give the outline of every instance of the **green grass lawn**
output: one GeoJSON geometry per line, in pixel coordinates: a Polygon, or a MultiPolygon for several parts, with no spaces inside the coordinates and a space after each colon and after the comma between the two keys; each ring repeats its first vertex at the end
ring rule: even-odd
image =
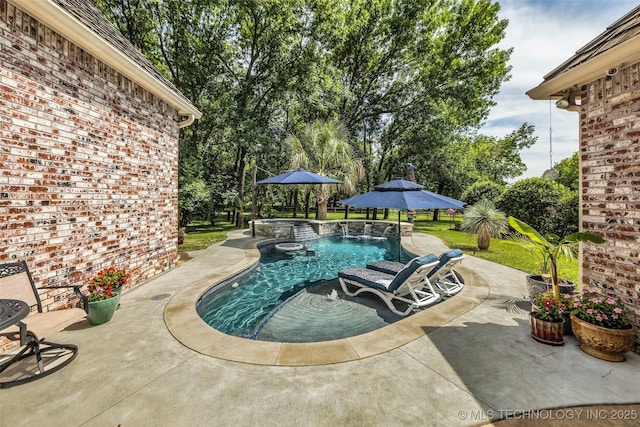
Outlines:
{"type": "MultiPolygon", "coordinates": [[[[472,235],[451,229],[453,225],[462,221],[461,215],[457,215],[452,223],[448,215],[441,215],[442,220],[435,222],[431,220],[431,215],[420,214],[414,223],[414,231],[433,235],[441,239],[448,247],[461,249],[468,254],[475,252],[475,256],[484,259],[511,267],[532,274],[539,274],[539,261],[531,249],[520,243],[507,239],[492,238],[489,250],[477,250],[476,235],[472,235]]],[[[180,252],[186,252],[205,248],[214,243],[225,240],[228,232],[234,230],[234,226],[226,221],[217,221],[215,226],[207,222],[194,222],[187,227],[184,243],[178,247],[180,252]]],[[[562,260],[558,262],[559,276],[578,283],[578,260],[562,260]]],[[[335,220],[344,219],[344,213],[328,211],[328,219],[335,220]]],[[[350,212],[349,219],[365,219],[367,214],[350,212]]],[[[276,216],[282,218],[292,218],[292,212],[278,212],[276,216]]],[[[392,211],[389,216],[390,220],[397,220],[397,211],[392,211]]],[[[298,213],[297,218],[303,218],[305,213],[298,213]]],[[[406,222],[406,216],[404,212],[401,219],[406,222]]],[[[377,219],[382,219],[380,214],[377,219]]]]}

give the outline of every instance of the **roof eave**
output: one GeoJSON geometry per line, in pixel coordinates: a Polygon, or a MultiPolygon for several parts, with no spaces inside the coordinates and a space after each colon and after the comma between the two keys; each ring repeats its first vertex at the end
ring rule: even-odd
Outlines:
{"type": "Polygon", "coordinates": [[[179,116],[194,116],[197,120],[202,116],[201,112],[187,100],[165,85],[123,53],[53,2],[47,1],[17,0],[11,0],[15,5],[65,38],[149,91],[177,109],[179,116]]]}
{"type": "Polygon", "coordinates": [[[633,64],[640,61],[640,40],[636,38],[626,41],[592,58],[581,64],[551,78],[526,92],[529,97],[534,100],[539,100],[552,99],[561,97],[564,92],[572,88],[578,88],[605,76],[610,68],[633,64]]]}

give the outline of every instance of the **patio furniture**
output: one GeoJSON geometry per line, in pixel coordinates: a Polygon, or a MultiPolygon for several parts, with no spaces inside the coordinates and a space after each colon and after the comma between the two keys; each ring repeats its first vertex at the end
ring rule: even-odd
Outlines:
{"type": "MultiPolygon", "coordinates": [[[[427,275],[430,282],[442,291],[445,295],[449,296],[454,295],[461,291],[464,286],[456,272],[452,268],[463,260],[464,256],[463,252],[459,249],[452,249],[440,255],[439,262],[427,275]]],[[[384,260],[366,264],[367,268],[383,272],[389,274],[396,274],[406,266],[398,262],[384,260]]]]}
{"type": "MultiPolygon", "coordinates": [[[[57,371],[67,365],[76,357],[78,349],[76,345],[55,343],[43,340],[49,334],[61,330],[85,318],[87,313],[80,308],[75,308],[44,312],[39,294],[25,261],[0,264],[0,308],[0,336],[19,343],[22,348],[15,354],[7,353],[0,355],[3,360],[0,364],[0,388],[6,388],[32,381],[57,371]],[[35,357],[35,363],[28,362],[35,357]],[[30,311],[36,314],[28,315],[30,311]]],[[[73,288],[80,297],[80,286],[50,286],[39,289],[73,288]]]]}
{"type": "Polygon", "coordinates": [[[364,292],[370,292],[381,298],[392,312],[401,316],[405,316],[415,309],[426,307],[433,304],[439,300],[440,296],[433,288],[427,276],[428,272],[440,262],[435,255],[428,255],[423,257],[415,258],[408,263],[404,268],[394,275],[362,267],[345,269],[338,273],[339,281],[345,294],[355,297],[364,292]],[[404,303],[408,305],[404,311],[396,307],[397,302],[404,303]],[[347,285],[352,285],[357,288],[353,293],[347,285]]]}

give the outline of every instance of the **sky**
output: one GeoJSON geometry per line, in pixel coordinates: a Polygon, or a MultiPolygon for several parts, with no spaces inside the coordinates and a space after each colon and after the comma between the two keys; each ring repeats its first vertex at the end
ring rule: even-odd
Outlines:
{"type": "Polygon", "coordinates": [[[500,17],[509,20],[505,39],[500,43],[499,48],[513,48],[510,63],[512,67],[510,80],[502,85],[500,92],[494,99],[497,103],[479,133],[491,136],[502,137],[517,129],[525,122],[535,126],[535,134],[538,138],[534,146],[521,152],[521,157],[528,169],[519,179],[538,176],[550,167],[550,150],[554,164],[578,151],[578,113],[558,109],[547,100],[533,101],[524,93],[542,83],[545,75],[574,55],[576,51],[605,31],[607,27],[616,21],[640,3],[636,0],[498,0],[501,6],[500,17]]]}

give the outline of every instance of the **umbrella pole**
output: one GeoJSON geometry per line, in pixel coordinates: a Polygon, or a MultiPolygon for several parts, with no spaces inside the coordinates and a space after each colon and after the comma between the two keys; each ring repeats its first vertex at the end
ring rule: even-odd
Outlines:
{"type": "Polygon", "coordinates": [[[401,212],[402,211],[398,210],[398,250],[397,248],[398,262],[402,261],[401,260],[401,212]]]}

